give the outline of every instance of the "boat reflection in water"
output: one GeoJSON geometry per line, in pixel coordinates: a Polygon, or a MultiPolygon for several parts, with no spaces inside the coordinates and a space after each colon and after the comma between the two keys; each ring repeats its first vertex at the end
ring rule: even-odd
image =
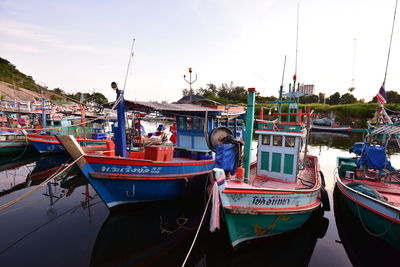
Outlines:
{"type": "MultiPolygon", "coordinates": [[[[11,173],[17,178],[11,184],[11,188],[2,188],[0,195],[1,197],[26,188],[38,185],[62,168],[64,163],[66,163],[70,158],[68,154],[63,153],[61,154],[50,155],[44,156],[27,158],[23,157],[16,161],[14,161],[12,167],[9,163],[5,166],[1,165],[0,170],[4,167],[3,172],[18,172],[17,168],[24,165],[26,166],[27,173],[20,171],[15,174],[11,173]],[[30,165],[25,165],[27,161],[30,165]],[[25,176],[27,178],[20,179],[25,176]]],[[[59,175],[52,181],[48,183],[44,195],[49,197],[51,205],[53,204],[64,195],[68,196],[76,187],[87,183],[83,176],[78,175],[78,168],[75,166],[69,170],[59,175]]],[[[3,174],[6,176],[11,174],[3,174]]]]}
{"type": "MultiPolygon", "coordinates": [[[[299,228],[293,231],[283,234],[261,239],[256,239],[251,241],[245,242],[234,249],[230,245],[226,239],[218,244],[211,235],[209,242],[203,242],[204,249],[208,251],[206,257],[202,260],[207,262],[206,266],[308,266],[318,239],[324,238],[329,225],[329,220],[324,217],[324,211],[320,208],[312,213],[308,221],[299,228]],[[214,245],[214,248],[210,248],[210,246],[214,245]]],[[[223,235],[222,231],[217,235],[223,235]]]]}
{"type": "Polygon", "coordinates": [[[204,206],[202,200],[196,201],[184,201],[178,200],[173,200],[142,204],[123,209],[112,211],[103,224],[98,234],[91,256],[91,266],[181,266],[192,242],[196,231],[200,222],[204,206]]]}
{"type": "Polygon", "coordinates": [[[342,243],[351,262],[355,266],[399,266],[399,259],[400,251],[389,245],[377,236],[374,236],[368,233],[359,220],[346,205],[344,197],[338,188],[335,186],[334,197],[334,207],[335,217],[338,233],[342,243]]]}

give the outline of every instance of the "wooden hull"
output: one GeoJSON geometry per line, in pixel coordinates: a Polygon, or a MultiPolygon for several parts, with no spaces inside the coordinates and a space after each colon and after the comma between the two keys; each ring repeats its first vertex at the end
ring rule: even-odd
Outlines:
{"type": "Polygon", "coordinates": [[[245,214],[235,213],[224,208],[224,218],[225,218],[232,246],[234,247],[245,241],[251,240],[264,237],[267,237],[291,231],[300,227],[308,220],[312,213],[312,210],[299,213],[283,213],[285,212],[274,214],[245,214]]]}
{"type": "Polygon", "coordinates": [[[71,142],[66,142],[62,139],[71,140],[69,136],[61,136],[59,138],[69,154],[75,159],[82,157],[77,163],[83,173],[87,179],[107,206],[111,208],[124,204],[157,201],[171,199],[199,194],[204,190],[208,175],[212,170],[214,166],[214,160],[192,160],[154,161],[143,159],[126,158],[106,156],[91,155],[85,154],[75,140],[71,142]]]}
{"type": "MultiPolygon", "coordinates": [[[[233,181],[219,180],[218,186],[222,209],[232,246],[234,247],[245,241],[280,234],[294,230],[302,226],[309,218],[313,211],[321,207],[321,200],[319,199],[321,187],[321,179],[318,171],[315,175],[317,180],[312,188],[308,189],[272,188],[264,188],[251,185],[243,182],[233,181]]],[[[218,180],[218,172],[216,174],[218,180]]]]}
{"type": "Polygon", "coordinates": [[[12,154],[21,153],[34,150],[33,146],[26,141],[0,141],[0,155],[10,155],[12,154]]]}
{"type": "MultiPolygon", "coordinates": [[[[55,136],[47,136],[28,134],[28,139],[31,144],[35,147],[35,149],[41,153],[58,153],[65,152],[64,148],[60,143],[55,136]]],[[[104,144],[104,141],[100,140],[95,140],[87,139],[89,140],[79,139],[80,138],[76,139],[83,145],[83,144],[88,145],[93,145],[104,144]]]]}
{"type": "Polygon", "coordinates": [[[336,127],[326,126],[312,125],[311,128],[312,131],[319,131],[336,132],[351,132],[351,127],[346,126],[336,127]]]}
{"type": "Polygon", "coordinates": [[[366,195],[348,186],[339,178],[337,181],[337,186],[345,198],[345,202],[356,217],[360,220],[362,224],[371,235],[378,236],[394,247],[400,249],[400,209],[386,202],[381,201],[366,195]]]}

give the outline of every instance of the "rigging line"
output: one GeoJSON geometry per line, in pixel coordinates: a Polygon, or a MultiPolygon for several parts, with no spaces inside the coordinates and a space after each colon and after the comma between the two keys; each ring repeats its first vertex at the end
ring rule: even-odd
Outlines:
{"type": "Polygon", "coordinates": [[[135,39],[135,37],[133,40],[130,54],[129,59],[126,75],[123,89],[125,92],[126,87],[127,79],[129,71],[129,70],[131,63],[131,59],[132,59],[134,55],[133,48],[134,50],[135,39]]]}
{"type": "Polygon", "coordinates": [[[391,47],[393,34],[394,30],[396,14],[397,8],[398,0],[396,0],[395,8],[394,12],[393,21],[392,27],[390,40],[388,52],[386,67],[384,77],[384,84],[386,80],[388,66],[389,62],[391,47]]]}

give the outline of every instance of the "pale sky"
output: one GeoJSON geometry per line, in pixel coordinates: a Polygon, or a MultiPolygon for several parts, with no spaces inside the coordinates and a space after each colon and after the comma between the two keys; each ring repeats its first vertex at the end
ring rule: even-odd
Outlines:
{"type": "MultiPolygon", "coordinates": [[[[188,86],[183,79],[189,67],[193,67],[193,74],[198,74],[198,80],[192,87],[197,88],[211,82],[218,85],[232,81],[237,85],[256,88],[263,96],[277,95],[282,76],[284,56],[287,55],[285,79],[285,89],[294,74],[297,0],[163,0],[100,1],[0,0],[0,56],[10,61],[20,70],[52,89],[58,87],[69,93],[98,91],[106,95],[110,101],[116,98],[109,84],[115,80],[123,88],[133,38],[136,39],[133,60],[127,82],[125,99],[175,101],[181,97],[182,89],[188,86]]],[[[337,91],[343,95],[352,84],[354,48],[356,37],[354,91],[356,98],[364,98],[368,101],[377,93],[384,78],[395,0],[300,0],[298,63],[298,82],[316,85],[316,93],[322,92],[328,96],[337,91]]],[[[400,90],[400,18],[397,18],[385,90],[400,90]]]]}

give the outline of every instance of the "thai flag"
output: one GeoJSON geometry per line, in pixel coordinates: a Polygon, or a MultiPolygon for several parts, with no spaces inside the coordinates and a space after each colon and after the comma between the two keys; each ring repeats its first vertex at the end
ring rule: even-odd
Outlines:
{"type": "Polygon", "coordinates": [[[387,102],[387,98],[385,90],[385,83],[384,81],[377,95],[376,96],[378,101],[382,104],[386,104],[387,102]]]}

